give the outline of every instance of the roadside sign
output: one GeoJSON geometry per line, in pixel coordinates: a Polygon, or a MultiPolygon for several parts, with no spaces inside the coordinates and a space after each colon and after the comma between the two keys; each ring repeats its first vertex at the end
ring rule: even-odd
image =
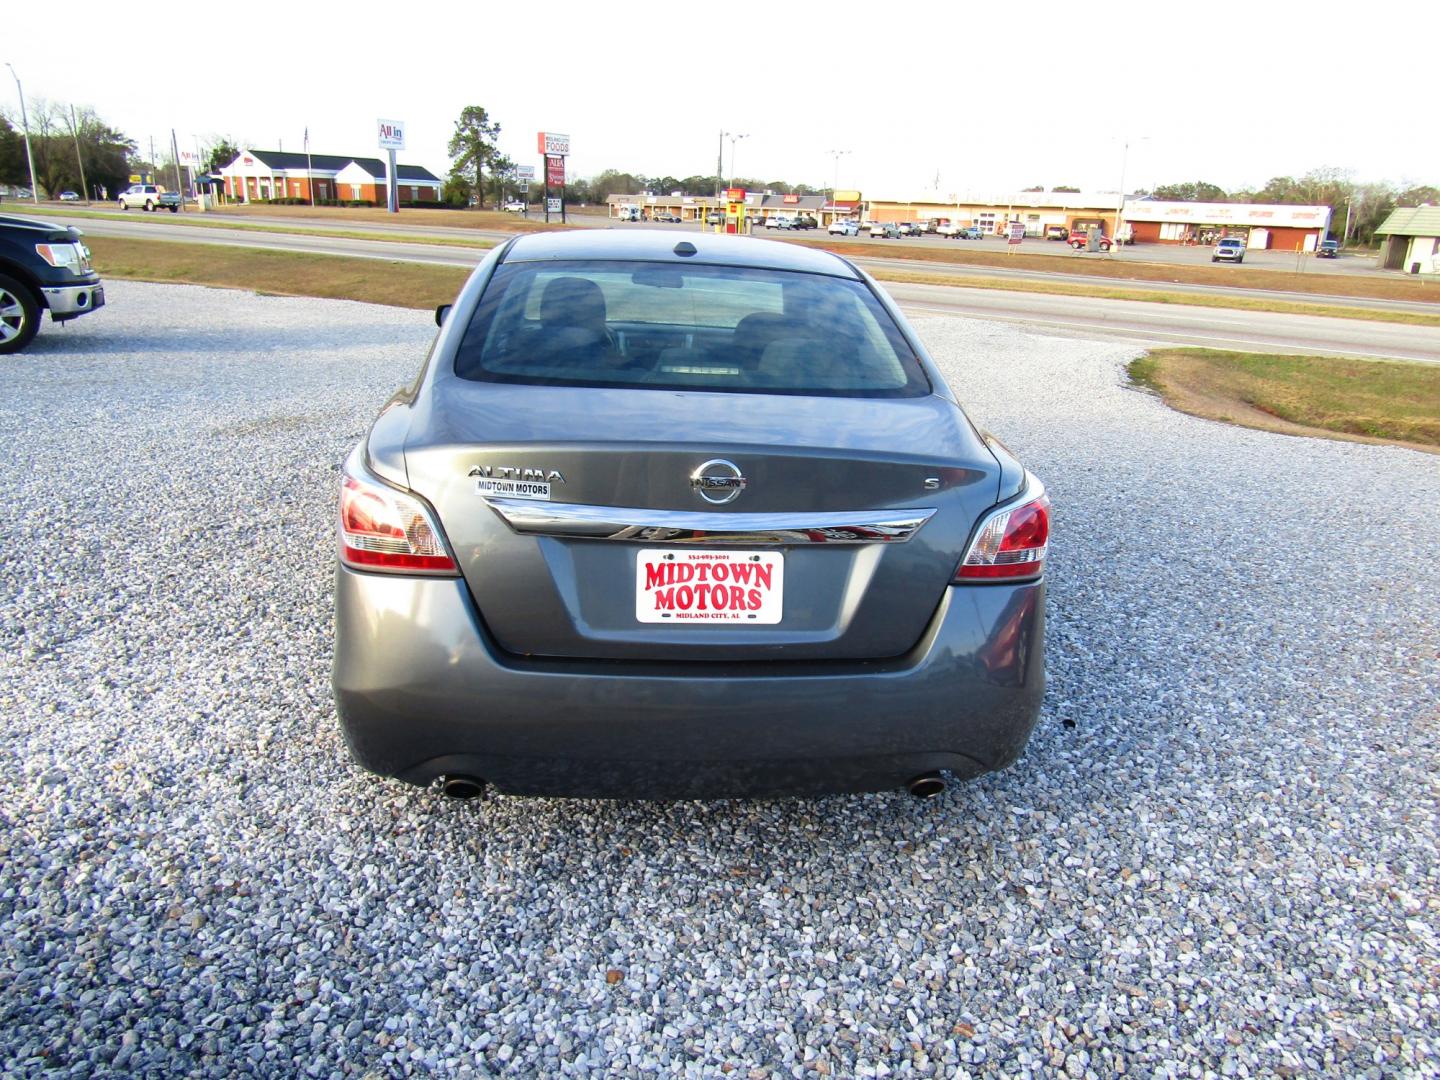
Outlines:
{"type": "Polygon", "coordinates": [[[536,167],[533,165],[516,165],[514,168],[514,175],[517,180],[534,180],[536,177],[536,167]]]}
{"type": "Polygon", "coordinates": [[[537,137],[537,148],[539,153],[546,155],[554,155],[567,156],[570,152],[569,135],[544,132],[538,132],[537,137]]]}
{"type": "Polygon", "coordinates": [[[547,206],[547,213],[560,213],[562,200],[558,198],[549,198],[546,200],[547,206]]]}
{"type": "Polygon", "coordinates": [[[726,193],[727,201],[733,203],[740,202],[744,202],[746,197],[746,190],[743,188],[727,188],[726,193]]]}
{"type": "Polygon", "coordinates": [[[178,151],[179,165],[186,167],[195,168],[199,166],[200,162],[200,156],[193,150],[186,150],[182,149],[178,151]]]}
{"type": "Polygon", "coordinates": [[[546,155],[547,184],[556,187],[563,187],[565,183],[565,158],[557,155],[546,155]]]}
{"type": "Polygon", "coordinates": [[[1010,245],[1019,245],[1023,240],[1025,232],[1025,226],[1023,222],[1017,221],[1012,221],[1008,223],[1008,230],[1007,243],[1010,245]]]}
{"type": "Polygon", "coordinates": [[[518,191],[521,193],[528,193],[529,187],[529,182],[525,180],[518,181],[518,191]]]}
{"type": "Polygon", "coordinates": [[[380,119],[378,125],[379,148],[389,150],[405,150],[404,123],[399,121],[380,119]]]}

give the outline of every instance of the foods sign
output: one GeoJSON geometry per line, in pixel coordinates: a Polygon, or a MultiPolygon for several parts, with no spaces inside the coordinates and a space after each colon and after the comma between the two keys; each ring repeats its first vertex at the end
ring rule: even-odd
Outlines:
{"type": "Polygon", "coordinates": [[[568,156],[570,152],[569,135],[540,132],[537,134],[538,152],[544,155],[551,155],[568,156]]]}

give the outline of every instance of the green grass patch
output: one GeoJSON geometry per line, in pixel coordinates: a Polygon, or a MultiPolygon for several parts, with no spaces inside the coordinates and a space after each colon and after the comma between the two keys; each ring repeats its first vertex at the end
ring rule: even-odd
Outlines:
{"type": "Polygon", "coordinates": [[[1440,365],[1412,362],[1238,352],[1204,349],[1156,349],[1129,364],[1132,383],[1155,391],[1180,411],[1269,430],[1342,436],[1440,451],[1440,365]]]}
{"type": "Polygon", "coordinates": [[[87,237],[98,273],[107,278],[239,288],[275,295],[293,295],[355,300],[407,308],[428,309],[453,300],[469,273],[467,269],[426,264],[169,241],[87,237]]]}
{"type": "Polygon", "coordinates": [[[1220,294],[1167,292],[1149,289],[1131,289],[1091,284],[1011,278],[989,278],[877,268],[869,272],[874,278],[887,281],[1054,295],[1061,295],[1167,304],[1331,317],[1414,325],[1440,326],[1440,312],[1413,311],[1317,303],[1284,301],[1264,298],[1220,294]]]}

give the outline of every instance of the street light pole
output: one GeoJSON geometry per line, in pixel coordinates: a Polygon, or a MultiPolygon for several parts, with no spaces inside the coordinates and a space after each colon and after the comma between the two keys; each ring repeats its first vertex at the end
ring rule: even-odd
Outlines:
{"type": "Polygon", "coordinates": [[[838,187],[838,167],[840,157],[850,154],[853,151],[847,150],[843,150],[833,149],[826,152],[833,157],[834,168],[831,192],[831,201],[833,204],[835,197],[835,192],[838,187]]]}
{"type": "MultiPolygon", "coordinates": [[[[1112,239],[1112,252],[1119,252],[1121,245],[1121,235],[1123,224],[1123,214],[1125,195],[1125,186],[1128,163],[1129,138],[1124,141],[1124,149],[1122,155],[1122,168],[1120,182],[1120,188],[1117,198],[1117,211],[1115,231],[1115,235],[1112,239]]],[[[1145,141],[1149,136],[1145,136],[1136,141],[1145,141]]]]}
{"type": "Polygon", "coordinates": [[[10,69],[17,86],[22,110],[22,126],[24,130],[24,137],[31,184],[31,192],[33,200],[38,207],[40,201],[38,197],[38,189],[28,129],[28,117],[21,82],[12,65],[7,61],[5,67],[10,69]]]}
{"type": "Polygon", "coordinates": [[[80,143],[78,136],[78,128],[73,103],[70,107],[72,134],[76,145],[77,161],[80,173],[82,192],[87,205],[92,200],[88,188],[87,189],[80,143]]]}
{"type": "Polygon", "coordinates": [[[731,185],[733,186],[737,179],[735,171],[736,143],[739,140],[750,136],[748,134],[740,134],[730,133],[729,136],[732,147],[732,156],[730,176],[731,185]]]}

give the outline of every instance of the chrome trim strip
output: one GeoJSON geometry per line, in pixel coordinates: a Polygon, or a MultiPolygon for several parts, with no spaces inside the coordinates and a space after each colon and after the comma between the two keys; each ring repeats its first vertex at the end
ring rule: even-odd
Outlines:
{"type": "Polygon", "coordinates": [[[517,533],[571,538],[656,543],[691,544],[799,545],[808,544],[858,545],[907,542],[937,511],[933,508],[915,508],[887,512],[769,513],[733,514],[609,507],[487,497],[483,500],[517,533]]]}

